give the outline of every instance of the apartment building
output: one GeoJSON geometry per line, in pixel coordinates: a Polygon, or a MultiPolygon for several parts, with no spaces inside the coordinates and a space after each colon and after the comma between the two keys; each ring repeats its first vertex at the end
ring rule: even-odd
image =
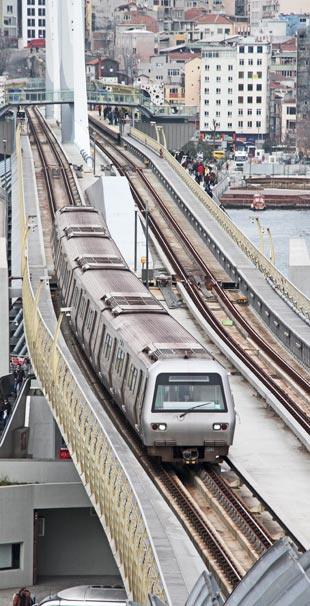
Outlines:
{"type": "Polygon", "coordinates": [[[23,46],[27,46],[30,40],[34,39],[45,38],[46,32],[46,6],[47,0],[22,0],[22,38],[23,46]]]}
{"type": "Polygon", "coordinates": [[[1,5],[1,29],[5,38],[10,42],[17,41],[18,37],[18,5],[17,0],[2,0],[1,5]]]}
{"type": "Polygon", "coordinates": [[[259,39],[250,37],[246,38],[234,38],[218,44],[209,44],[202,49],[201,78],[200,130],[204,133],[207,138],[215,131],[224,138],[237,136],[254,140],[265,137],[269,130],[269,98],[268,83],[271,52],[270,44],[259,39]]]}
{"type": "Polygon", "coordinates": [[[310,54],[310,27],[298,31],[297,42],[297,87],[296,91],[297,95],[296,133],[296,143],[298,150],[310,157],[310,105],[309,101],[310,97],[310,64],[309,60],[310,54]]]}

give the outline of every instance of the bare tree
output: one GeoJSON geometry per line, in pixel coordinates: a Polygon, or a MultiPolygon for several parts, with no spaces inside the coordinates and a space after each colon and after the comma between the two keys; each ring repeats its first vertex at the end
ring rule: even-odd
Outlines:
{"type": "Polygon", "coordinates": [[[0,75],[1,75],[6,71],[11,55],[11,50],[9,46],[8,47],[8,42],[3,34],[3,31],[0,30],[0,75]]]}

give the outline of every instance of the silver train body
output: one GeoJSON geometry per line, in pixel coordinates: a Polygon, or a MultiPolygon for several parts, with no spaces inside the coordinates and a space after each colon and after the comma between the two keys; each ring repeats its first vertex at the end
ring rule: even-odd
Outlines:
{"type": "Polygon", "coordinates": [[[235,425],[235,414],[233,401],[226,371],[208,353],[177,321],[173,319],[130,270],[111,237],[100,213],[92,207],[66,207],[56,213],[52,242],[56,275],[65,305],[71,309],[71,322],[78,339],[97,374],[140,437],[150,456],[158,456],[164,461],[215,461],[226,454],[233,440],[235,425]]]}

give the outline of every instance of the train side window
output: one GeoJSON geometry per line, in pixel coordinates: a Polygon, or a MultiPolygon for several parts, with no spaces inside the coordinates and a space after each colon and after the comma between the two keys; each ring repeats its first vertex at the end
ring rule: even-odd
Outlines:
{"type": "Polygon", "coordinates": [[[94,310],[90,309],[89,309],[86,320],[86,328],[89,332],[90,331],[92,324],[94,314],[94,310]]]}
{"type": "Polygon", "coordinates": [[[125,356],[125,352],[119,346],[118,350],[115,363],[115,369],[117,374],[121,375],[122,373],[124,362],[125,356]]]}
{"type": "Polygon", "coordinates": [[[76,308],[78,299],[78,295],[79,291],[77,286],[76,285],[74,281],[74,286],[72,298],[71,307],[76,308]]]}
{"type": "Polygon", "coordinates": [[[86,298],[83,294],[80,305],[80,309],[79,314],[82,319],[84,313],[86,302],[86,298]]]}
{"type": "Polygon", "coordinates": [[[105,356],[108,361],[109,359],[111,354],[112,346],[112,339],[111,335],[107,334],[104,343],[104,358],[105,356]]]}
{"type": "Polygon", "coordinates": [[[132,364],[131,364],[129,372],[128,381],[128,386],[130,390],[130,391],[134,392],[137,380],[138,372],[137,368],[132,364]]]}

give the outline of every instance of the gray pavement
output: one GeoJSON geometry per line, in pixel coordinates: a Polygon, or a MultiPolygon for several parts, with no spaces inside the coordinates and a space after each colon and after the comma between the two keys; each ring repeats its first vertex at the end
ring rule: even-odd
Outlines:
{"type": "MultiPolygon", "coordinates": [[[[62,576],[40,577],[36,586],[28,586],[27,588],[30,590],[32,597],[36,596],[36,602],[38,603],[48,595],[52,595],[63,589],[73,587],[79,585],[110,584],[122,585],[121,577],[115,576],[89,576],[85,577],[81,576],[62,576]]],[[[14,592],[15,593],[20,590],[20,586],[15,588],[3,589],[0,590],[0,606],[12,606],[14,592]]]]}

